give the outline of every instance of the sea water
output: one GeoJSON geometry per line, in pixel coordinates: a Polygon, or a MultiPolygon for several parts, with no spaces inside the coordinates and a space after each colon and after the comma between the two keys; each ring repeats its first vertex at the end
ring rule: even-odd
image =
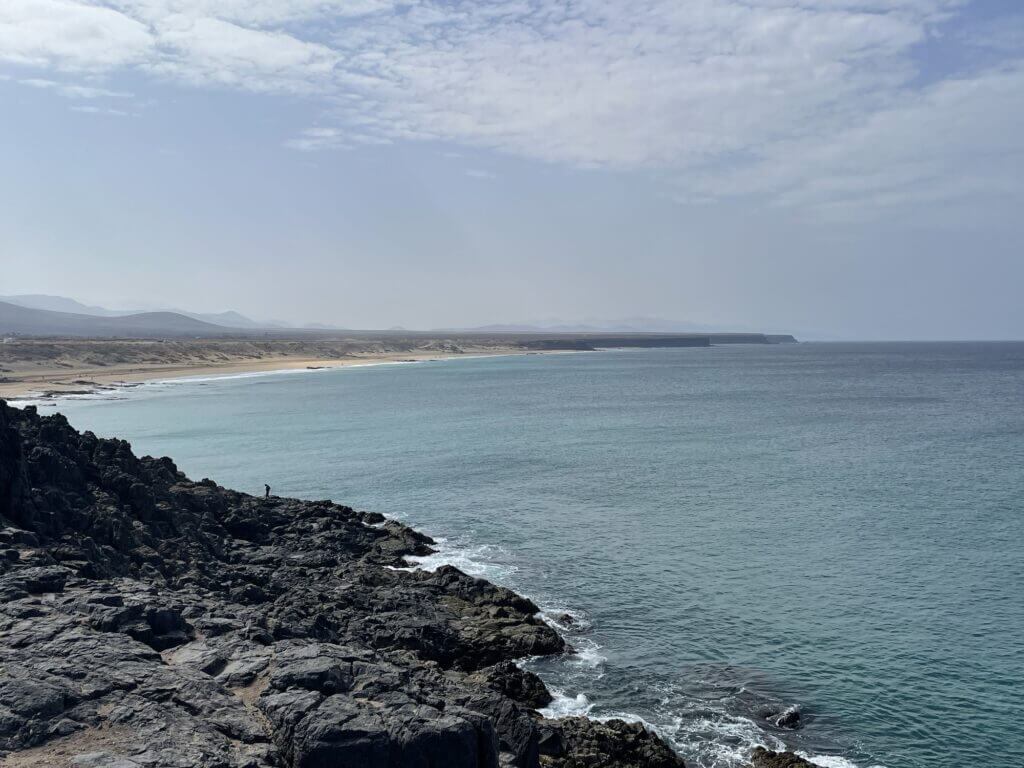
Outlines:
{"type": "Polygon", "coordinates": [[[929,768],[1020,765],[1024,742],[1020,713],[1024,673],[1024,343],[892,344],[740,346],[497,357],[159,383],[41,407],[43,413],[59,409],[79,428],[128,439],[138,452],[172,456],[189,475],[257,493],[331,499],[401,519],[437,537],[442,550],[415,565],[430,568],[446,561],[533,597],[578,652],[569,658],[528,660],[557,696],[547,713],[640,719],[665,736],[693,766],[738,766],[755,744],[795,749],[826,766],[929,768]],[[776,728],[763,716],[796,708],[803,728],[776,728]]]}

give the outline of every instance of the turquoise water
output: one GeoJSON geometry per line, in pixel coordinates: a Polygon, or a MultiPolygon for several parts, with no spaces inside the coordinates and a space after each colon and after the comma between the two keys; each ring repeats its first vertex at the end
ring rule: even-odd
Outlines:
{"type": "Polygon", "coordinates": [[[533,596],[554,617],[565,610],[576,617],[566,634],[580,654],[566,661],[531,661],[558,694],[553,711],[640,717],[668,737],[693,765],[736,766],[753,744],[788,745],[831,765],[922,768],[1020,765],[1024,736],[1018,712],[1024,673],[1024,344],[807,344],[786,346],[624,351],[457,360],[146,385],[107,399],[65,401],[59,407],[77,427],[128,438],[139,452],[173,456],[191,476],[258,493],[266,481],[276,494],[337,500],[403,519],[442,539],[442,558],[533,596]],[[773,728],[761,714],[797,706],[806,724],[797,732],[773,728]]]}

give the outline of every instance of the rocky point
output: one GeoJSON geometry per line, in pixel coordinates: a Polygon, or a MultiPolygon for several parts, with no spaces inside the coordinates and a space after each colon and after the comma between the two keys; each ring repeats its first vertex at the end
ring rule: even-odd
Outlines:
{"type": "Polygon", "coordinates": [[[175,768],[495,768],[681,768],[682,762],[661,740],[638,724],[580,718],[546,719],[536,712],[551,700],[542,681],[513,662],[528,656],[566,653],[565,644],[528,599],[447,566],[432,572],[402,569],[405,556],[431,552],[431,539],[397,522],[330,502],[256,497],[186,478],[169,458],[136,457],[127,442],[76,432],[61,415],[41,417],[31,408],[15,409],[0,400],[0,767],[175,768]]]}

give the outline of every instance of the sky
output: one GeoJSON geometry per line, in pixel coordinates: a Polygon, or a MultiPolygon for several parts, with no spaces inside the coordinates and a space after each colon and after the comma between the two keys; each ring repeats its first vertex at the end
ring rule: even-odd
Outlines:
{"type": "Polygon", "coordinates": [[[1024,6],[1020,0],[411,0],[1,0],[0,5],[0,294],[48,293],[115,308],[233,309],[254,317],[362,328],[439,328],[504,323],[606,322],[635,315],[835,339],[1020,339],[1024,337],[1024,6]]]}

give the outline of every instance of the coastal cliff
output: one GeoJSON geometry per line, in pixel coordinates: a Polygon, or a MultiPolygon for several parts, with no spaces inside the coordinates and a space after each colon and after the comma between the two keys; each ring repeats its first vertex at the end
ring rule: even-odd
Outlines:
{"type": "Polygon", "coordinates": [[[76,432],[61,415],[41,417],[31,408],[13,409],[0,400],[0,766],[72,766],[76,768],[209,767],[524,768],[681,768],[682,762],[661,740],[638,724],[580,718],[545,719],[535,711],[551,700],[542,680],[513,664],[516,658],[569,652],[560,636],[536,616],[539,607],[515,593],[445,566],[432,573],[402,569],[404,556],[431,552],[431,539],[394,521],[326,501],[260,498],[185,478],[169,458],[136,457],[128,443],[76,432]]]}

